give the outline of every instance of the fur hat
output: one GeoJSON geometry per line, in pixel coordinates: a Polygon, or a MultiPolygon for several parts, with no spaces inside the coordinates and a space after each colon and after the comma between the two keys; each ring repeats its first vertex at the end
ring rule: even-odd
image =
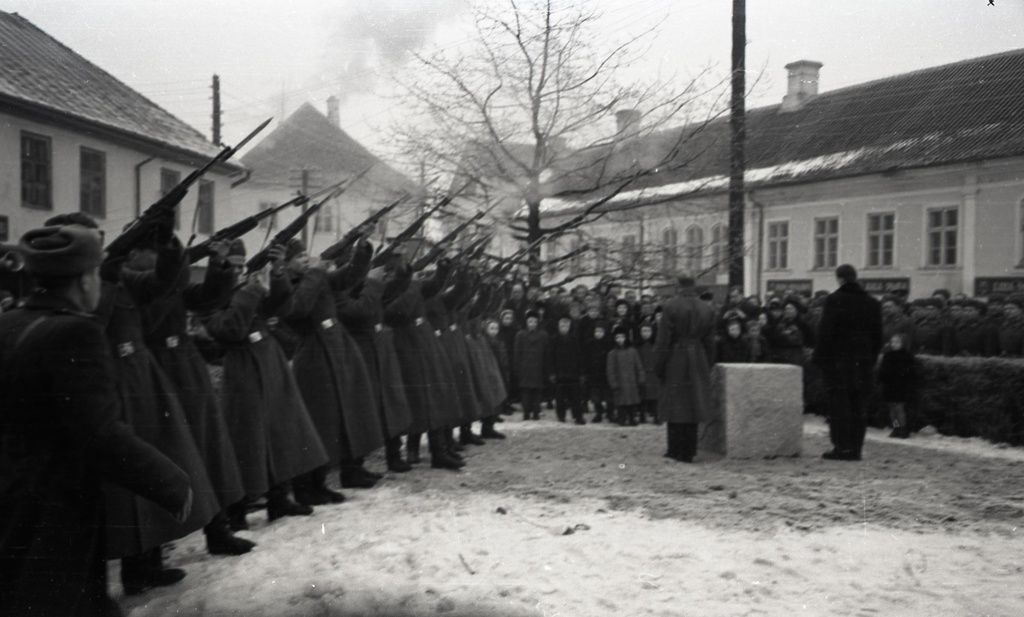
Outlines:
{"type": "Polygon", "coordinates": [[[620,334],[624,336],[629,337],[629,332],[627,328],[620,325],[618,325],[613,328],[612,333],[612,337],[618,336],[620,334]]]}
{"type": "Polygon", "coordinates": [[[42,277],[70,277],[79,276],[100,265],[103,260],[102,237],[99,231],[78,224],[60,226],[50,226],[29,231],[21,238],[20,248],[25,258],[25,269],[30,274],[42,277]]]}
{"type": "Polygon", "coordinates": [[[53,226],[78,225],[92,229],[98,229],[99,227],[95,220],[87,214],[79,211],[67,213],[57,215],[45,221],[44,225],[48,227],[53,226]]]}
{"type": "Polygon", "coordinates": [[[524,321],[529,319],[531,318],[535,318],[539,320],[540,317],[538,312],[535,310],[531,309],[526,311],[524,317],[524,321]]]}
{"type": "Polygon", "coordinates": [[[1018,293],[1013,293],[1006,297],[1006,304],[1014,304],[1020,308],[1024,309],[1024,294],[1018,293]]]}

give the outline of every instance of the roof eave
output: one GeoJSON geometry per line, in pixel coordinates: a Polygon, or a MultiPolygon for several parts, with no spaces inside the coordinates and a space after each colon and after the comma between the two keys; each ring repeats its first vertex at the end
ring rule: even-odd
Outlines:
{"type": "MultiPolygon", "coordinates": [[[[195,167],[200,166],[210,159],[210,155],[156,140],[85,118],[19,98],[0,93],[0,103],[5,113],[41,123],[56,125],[91,136],[101,138],[114,144],[136,150],[150,156],[158,156],[170,161],[195,167]]],[[[214,166],[213,171],[230,176],[242,172],[245,167],[236,163],[224,162],[214,166]]]]}

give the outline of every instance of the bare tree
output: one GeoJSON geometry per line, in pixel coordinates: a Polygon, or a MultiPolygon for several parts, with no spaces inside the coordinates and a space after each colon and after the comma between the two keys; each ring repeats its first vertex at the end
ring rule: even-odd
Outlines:
{"type": "MultiPolygon", "coordinates": [[[[457,48],[414,54],[415,78],[402,86],[403,120],[393,128],[398,147],[413,161],[430,167],[433,175],[455,177],[453,184],[474,180],[481,196],[505,201],[503,219],[516,238],[532,246],[540,239],[565,233],[601,216],[602,208],[624,189],[641,186],[647,176],[688,165],[704,149],[684,147],[724,108],[702,88],[703,74],[680,85],[671,79],[637,80],[629,72],[648,49],[657,26],[617,43],[607,44],[598,28],[600,15],[584,2],[557,5],[550,0],[507,0],[502,6],[492,1],[476,6],[473,36],[457,48]],[[546,228],[542,223],[541,200],[554,196],[578,200],[581,205],[572,217],[546,228]]],[[[540,246],[536,243],[529,256],[530,278],[538,280],[542,271],[540,246]]]]}

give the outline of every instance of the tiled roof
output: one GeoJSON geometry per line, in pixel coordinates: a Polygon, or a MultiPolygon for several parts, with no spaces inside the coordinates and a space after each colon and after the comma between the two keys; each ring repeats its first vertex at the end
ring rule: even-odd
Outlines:
{"type": "MultiPolygon", "coordinates": [[[[1024,155],[1024,48],[895,76],[820,94],[795,111],[781,112],[778,104],[747,111],[746,184],[748,188],[807,182],[899,170],[1024,155]]],[[[636,189],[616,197],[611,206],[618,202],[636,203],[694,191],[727,191],[729,168],[729,122],[727,116],[702,127],[694,125],[660,133],[639,146],[641,165],[659,160],[680,134],[688,136],[679,158],[699,155],[683,168],[656,174],[637,183],[636,189]]],[[[545,210],[572,208],[572,201],[552,200],[545,210]]]]}
{"type": "Polygon", "coordinates": [[[75,121],[80,127],[106,130],[135,142],[174,150],[181,154],[206,158],[214,155],[220,150],[193,128],[44,32],[18,14],[0,11],[0,101],[9,109],[23,109],[62,121],[75,121]]]}
{"type": "Polygon", "coordinates": [[[289,185],[295,181],[297,170],[312,169],[322,185],[328,185],[358,173],[373,164],[371,171],[357,184],[364,187],[371,185],[382,191],[389,192],[413,191],[417,188],[409,179],[383,162],[307,102],[298,109],[242,157],[243,164],[252,170],[252,184],[289,185]]]}

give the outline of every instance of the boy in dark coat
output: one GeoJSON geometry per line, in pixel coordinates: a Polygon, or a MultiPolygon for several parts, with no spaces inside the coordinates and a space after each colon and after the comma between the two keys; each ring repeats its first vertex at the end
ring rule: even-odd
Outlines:
{"type": "Polygon", "coordinates": [[[905,407],[906,403],[911,400],[915,385],[915,373],[914,358],[907,347],[907,334],[897,332],[892,335],[879,367],[878,378],[882,388],[882,397],[888,407],[892,429],[890,437],[906,439],[910,436],[905,407]]]}
{"type": "Polygon", "coordinates": [[[607,378],[607,355],[611,348],[610,338],[606,336],[606,323],[598,320],[593,323],[592,335],[583,345],[583,357],[585,362],[587,395],[594,408],[595,414],[591,422],[600,423],[606,414],[610,422],[614,419],[615,411],[607,378]]]}
{"type": "Polygon", "coordinates": [[[655,371],[655,352],[654,343],[655,339],[653,321],[641,323],[639,330],[639,341],[636,347],[645,371],[645,382],[642,399],[640,404],[639,423],[646,423],[648,414],[656,426],[661,424],[657,411],[657,404],[660,393],[659,381],[655,371]]]}
{"type": "Polygon", "coordinates": [[[558,318],[558,330],[556,335],[550,339],[548,368],[551,372],[549,378],[554,387],[557,419],[563,423],[566,418],[566,410],[569,409],[576,424],[585,424],[584,416],[584,406],[581,385],[583,375],[582,368],[583,364],[579,340],[572,328],[573,324],[571,317],[567,314],[558,318]]]}
{"type": "Polygon", "coordinates": [[[636,413],[642,398],[642,392],[646,377],[642,362],[636,350],[628,344],[629,330],[622,326],[617,326],[613,332],[614,348],[608,353],[606,371],[609,384],[613,394],[619,425],[637,426],[636,413]]]}
{"type": "Polygon", "coordinates": [[[549,374],[545,367],[547,357],[548,335],[539,326],[539,315],[534,311],[528,311],[526,315],[526,328],[516,335],[513,362],[513,371],[518,382],[524,413],[524,420],[540,420],[540,404],[544,386],[545,376],[549,374]]]}

